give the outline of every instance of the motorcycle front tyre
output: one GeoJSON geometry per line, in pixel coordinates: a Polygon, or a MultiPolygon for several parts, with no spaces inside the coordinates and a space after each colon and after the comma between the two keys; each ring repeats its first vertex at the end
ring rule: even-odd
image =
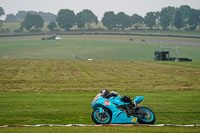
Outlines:
{"type": "Polygon", "coordinates": [[[111,122],[112,118],[111,112],[108,110],[104,110],[104,114],[100,114],[100,110],[98,109],[94,109],[96,110],[93,110],[91,117],[94,123],[99,124],[109,124],[111,122]],[[106,116],[106,120],[105,118],[106,116]]]}

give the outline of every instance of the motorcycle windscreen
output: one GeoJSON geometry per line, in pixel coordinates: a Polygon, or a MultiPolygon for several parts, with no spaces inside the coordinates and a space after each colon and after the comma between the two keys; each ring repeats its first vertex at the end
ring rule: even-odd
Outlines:
{"type": "Polygon", "coordinates": [[[135,104],[136,103],[140,103],[144,98],[144,96],[136,96],[134,99],[135,104]]]}

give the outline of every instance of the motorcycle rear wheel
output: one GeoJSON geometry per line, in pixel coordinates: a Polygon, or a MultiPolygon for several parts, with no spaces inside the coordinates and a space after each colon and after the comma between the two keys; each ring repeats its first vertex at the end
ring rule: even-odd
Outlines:
{"type": "Polygon", "coordinates": [[[145,116],[143,117],[138,117],[138,122],[141,124],[153,124],[155,122],[156,118],[154,112],[150,109],[146,107],[140,107],[140,111],[141,110],[145,112],[145,116]]]}
{"type": "Polygon", "coordinates": [[[91,118],[92,116],[92,121],[93,119],[94,123],[99,124],[109,124],[111,121],[112,117],[110,111],[106,110],[104,110],[103,114],[102,112],[101,114],[99,109],[95,109],[92,113],[91,118]]]}

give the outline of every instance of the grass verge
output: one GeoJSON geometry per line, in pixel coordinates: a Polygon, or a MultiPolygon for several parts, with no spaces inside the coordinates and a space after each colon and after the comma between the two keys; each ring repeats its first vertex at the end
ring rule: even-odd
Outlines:
{"type": "Polygon", "coordinates": [[[154,133],[162,133],[160,132],[169,133],[199,133],[200,128],[198,127],[137,127],[133,126],[135,127],[35,127],[17,128],[2,128],[1,127],[0,132],[5,133],[13,133],[13,131],[16,133],[54,133],[58,133],[62,132],[69,133],[81,132],[86,133],[103,133],[101,132],[107,133],[114,132],[112,133],[119,132],[130,132],[139,133],[143,132],[154,133]]]}

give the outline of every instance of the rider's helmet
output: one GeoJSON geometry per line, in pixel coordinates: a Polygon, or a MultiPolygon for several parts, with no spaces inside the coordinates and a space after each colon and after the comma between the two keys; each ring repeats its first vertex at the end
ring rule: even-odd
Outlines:
{"type": "Polygon", "coordinates": [[[102,97],[106,97],[109,96],[110,91],[109,93],[108,89],[102,89],[100,92],[102,97]]]}

